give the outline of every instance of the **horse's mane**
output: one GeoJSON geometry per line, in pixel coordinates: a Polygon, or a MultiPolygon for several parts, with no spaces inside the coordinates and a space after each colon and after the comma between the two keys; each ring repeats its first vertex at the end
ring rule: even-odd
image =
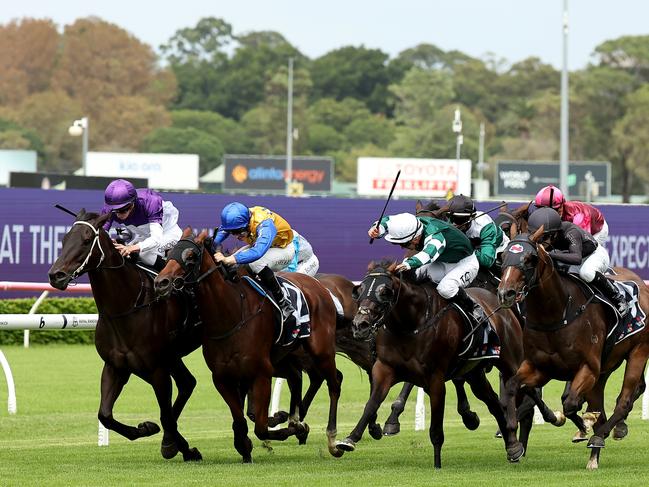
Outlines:
{"type": "Polygon", "coordinates": [[[86,212],[83,208],[77,215],[77,221],[88,221],[93,220],[101,216],[99,213],[93,212],[86,212]]]}
{"type": "Polygon", "coordinates": [[[389,273],[393,271],[397,264],[395,260],[391,258],[383,258],[377,261],[372,261],[368,264],[367,271],[369,272],[377,268],[385,268],[389,273]]]}

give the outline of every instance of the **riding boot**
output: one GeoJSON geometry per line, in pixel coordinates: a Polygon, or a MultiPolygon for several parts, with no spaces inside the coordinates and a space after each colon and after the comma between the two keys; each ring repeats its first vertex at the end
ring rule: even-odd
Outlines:
{"type": "Polygon", "coordinates": [[[469,296],[463,288],[459,288],[457,294],[452,298],[452,302],[457,304],[474,320],[475,324],[482,323],[487,319],[482,308],[469,296]]]}
{"type": "Polygon", "coordinates": [[[257,274],[264,285],[271,293],[281,309],[282,315],[285,321],[291,317],[295,311],[295,310],[289,299],[285,295],[273,271],[267,266],[266,266],[257,274]]]}
{"type": "Polygon", "coordinates": [[[624,316],[629,310],[629,305],[622,293],[618,291],[617,287],[605,276],[600,272],[596,272],[595,277],[592,282],[614,305],[620,316],[624,316]]]}

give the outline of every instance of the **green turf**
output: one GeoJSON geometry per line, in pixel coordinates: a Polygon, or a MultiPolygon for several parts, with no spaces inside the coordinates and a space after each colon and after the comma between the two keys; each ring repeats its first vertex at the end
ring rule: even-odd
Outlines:
{"type": "MultiPolygon", "coordinates": [[[[630,434],[623,442],[608,441],[602,454],[600,470],[592,472],[585,469],[588,453],[584,444],[574,445],[570,442],[574,429],[570,424],[561,429],[548,425],[536,426],[531,439],[528,456],[518,465],[507,464],[502,441],[494,438],[495,421],[471,395],[470,400],[483,421],[477,431],[467,432],[456,413],[453,387],[448,387],[442,471],[433,470],[432,448],[426,431],[414,432],[414,401],[409,403],[403,417],[403,431],[399,436],[375,441],[366,436],[354,452],[335,460],[327,451],[324,432],[328,401],[324,390],[320,392],[308,417],[311,433],[307,445],[298,447],[296,439],[274,444],[270,454],[252,434],[254,465],[243,465],[232,445],[231,418],[223,401],[214,389],[200,351],[189,356],[186,363],[198,379],[198,386],[179,422],[181,433],[204,455],[201,463],[184,464],[180,456],[166,462],[159,454],[161,435],[131,442],[111,432],[109,447],[98,447],[96,414],[99,398],[99,379],[102,364],[93,347],[78,345],[7,347],[3,349],[12,367],[18,395],[18,415],[7,414],[7,391],[4,376],[0,374],[0,486],[63,485],[234,485],[304,486],[321,485],[469,485],[512,486],[525,485],[646,485],[649,481],[646,447],[649,443],[648,424],[640,420],[640,400],[629,418],[630,434]]],[[[368,393],[367,378],[345,358],[339,358],[338,365],[345,375],[339,411],[339,438],[349,433],[360,415],[368,393]]],[[[139,379],[133,377],[116,405],[115,417],[130,424],[157,419],[157,408],[151,388],[139,379]]],[[[557,410],[562,384],[555,383],[545,390],[549,405],[557,410]]],[[[620,373],[609,380],[608,408],[619,390],[620,373]]],[[[382,422],[390,406],[386,403],[379,413],[382,422]]],[[[282,402],[285,406],[288,394],[285,389],[282,402]]],[[[390,398],[399,391],[395,387],[390,398]]]]}

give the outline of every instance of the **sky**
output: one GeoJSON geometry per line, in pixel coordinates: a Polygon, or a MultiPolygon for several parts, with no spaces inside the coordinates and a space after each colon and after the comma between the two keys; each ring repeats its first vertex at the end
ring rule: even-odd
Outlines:
{"type": "MultiPolygon", "coordinates": [[[[474,57],[494,56],[513,63],[534,55],[558,68],[562,66],[562,20],[564,0],[328,0],[315,2],[307,0],[184,0],[178,1],[112,0],[108,1],[78,0],[4,0],[0,9],[0,24],[22,17],[50,18],[61,28],[78,18],[93,15],[118,25],[155,48],[169,39],[178,29],[195,26],[201,18],[210,16],[222,18],[232,26],[235,33],[268,30],[279,32],[305,55],[313,59],[342,46],[361,46],[380,49],[393,57],[403,50],[424,43],[434,44],[444,50],[458,50],[474,57]]],[[[649,0],[568,0],[569,37],[568,44],[568,69],[573,70],[584,68],[592,59],[591,55],[598,44],[625,35],[649,35],[649,0]]]]}

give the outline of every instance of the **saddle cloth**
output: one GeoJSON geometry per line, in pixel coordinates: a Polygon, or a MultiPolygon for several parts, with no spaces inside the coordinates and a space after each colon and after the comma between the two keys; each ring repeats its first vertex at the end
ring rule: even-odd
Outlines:
{"type": "MultiPolygon", "coordinates": [[[[496,358],[500,356],[500,340],[495,330],[488,319],[480,324],[467,341],[467,345],[458,355],[458,357],[467,360],[478,360],[496,358]]],[[[463,309],[455,304],[460,311],[469,330],[472,330],[476,323],[463,309]]]]}
{"type": "Polygon", "coordinates": [[[275,301],[271,294],[264,289],[259,282],[248,276],[243,276],[243,278],[253,289],[272,303],[275,309],[274,317],[275,331],[275,345],[287,346],[291,345],[296,339],[309,337],[311,333],[310,324],[310,314],[307,301],[301,290],[290,281],[282,277],[278,276],[277,278],[286,295],[294,307],[295,311],[289,320],[284,321],[279,306],[275,301]]]}
{"type": "Polygon", "coordinates": [[[614,345],[642,330],[645,326],[646,315],[639,305],[639,289],[636,283],[632,281],[621,281],[613,280],[612,283],[625,298],[629,305],[629,311],[621,318],[615,306],[602,294],[600,290],[582,280],[577,273],[569,272],[569,276],[594,295],[594,299],[602,303],[610,310],[610,314],[614,319],[614,325],[608,330],[606,341],[614,345]]]}

